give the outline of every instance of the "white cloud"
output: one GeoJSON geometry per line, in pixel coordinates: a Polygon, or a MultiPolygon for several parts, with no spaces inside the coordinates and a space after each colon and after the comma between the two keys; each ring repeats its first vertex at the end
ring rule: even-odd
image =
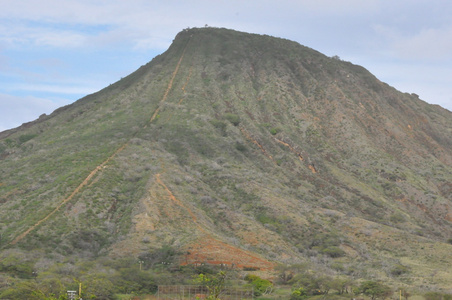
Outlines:
{"type": "Polygon", "coordinates": [[[372,19],[372,24],[374,40],[378,40],[377,46],[381,48],[380,52],[395,60],[409,61],[415,63],[428,61],[432,62],[441,60],[452,61],[452,20],[450,16],[452,13],[452,1],[432,0],[433,1],[422,0],[401,0],[399,1],[380,1],[384,4],[377,18],[372,19]]]}
{"type": "Polygon", "coordinates": [[[452,60],[452,26],[447,28],[441,28],[437,29],[435,28],[424,29],[415,35],[407,37],[399,37],[394,42],[394,47],[400,57],[407,57],[413,59],[417,59],[438,60],[446,58],[452,60]]]}
{"type": "MultiPolygon", "coordinates": [[[[61,100],[57,103],[51,100],[34,97],[21,97],[4,94],[0,94],[0,131],[19,126],[23,123],[37,119],[41,114],[46,113],[46,114],[50,113],[63,104],[65,100],[61,100]]],[[[67,100],[65,104],[69,102],[67,100]]]]}
{"type": "Polygon", "coordinates": [[[14,23],[10,23],[6,25],[0,25],[0,41],[3,45],[14,48],[24,46],[44,46],[68,48],[81,46],[85,45],[86,35],[70,30],[65,30],[44,26],[44,24],[25,24],[18,22],[14,23]]]}
{"type": "Polygon", "coordinates": [[[48,84],[16,84],[9,89],[18,91],[16,90],[31,92],[42,92],[60,94],[79,94],[84,95],[96,92],[96,88],[84,85],[84,86],[65,85],[61,84],[54,84],[56,85],[48,84]]]}
{"type": "Polygon", "coordinates": [[[410,93],[415,93],[419,95],[421,99],[429,103],[437,104],[452,111],[452,69],[447,65],[427,63],[400,63],[395,66],[393,63],[385,61],[366,61],[365,64],[371,73],[372,73],[384,82],[388,83],[400,91],[410,93]]]}
{"type": "MultiPolygon", "coordinates": [[[[339,1],[335,0],[307,0],[303,1],[299,1],[298,3],[302,8],[310,10],[312,12],[320,13],[323,15],[327,14],[342,15],[353,15],[365,13],[371,13],[379,8],[379,1],[375,0],[368,0],[364,1],[360,0],[343,0],[339,1]]],[[[296,1],[292,1],[296,3],[296,1]]]]}
{"type": "Polygon", "coordinates": [[[83,35],[75,32],[69,31],[43,31],[32,34],[28,37],[33,40],[37,46],[63,47],[70,47],[68,48],[78,47],[86,45],[85,40],[86,42],[86,37],[83,35]]]}
{"type": "MultiPolygon", "coordinates": [[[[27,0],[21,1],[19,6],[17,1],[11,0],[4,0],[2,3],[2,9],[0,12],[0,17],[10,19],[23,19],[40,22],[42,21],[54,23],[78,23],[97,24],[101,22],[99,17],[102,17],[99,8],[104,7],[104,11],[112,5],[109,3],[101,3],[104,1],[82,1],[60,0],[27,0]]],[[[112,4],[118,1],[111,1],[112,4]]]]}
{"type": "Polygon", "coordinates": [[[17,5],[17,1],[6,0],[2,2],[2,8],[0,12],[0,17],[5,25],[0,28],[0,41],[12,45],[30,44],[39,46],[70,47],[83,47],[90,48],[104,45],[129,43],[131,48],[136,47],[141,49],[145,46],[155,48],[163,45],[167,46],[173,36],[184,27],[191,26],[187,23],[187,10],[183,10],[184,3],[175,3],[171,10],[167,4],[162,5],[160,1],[142,1],[138,0],[122,1],[117,0],[103,1],[37,0],[27,0],[21,1],[21,5],[17,5]],[[155,44],[148,43],[149,41],[158,42],[155,44]],[[162,43],[163,38],[166,42],[162,43]]]}

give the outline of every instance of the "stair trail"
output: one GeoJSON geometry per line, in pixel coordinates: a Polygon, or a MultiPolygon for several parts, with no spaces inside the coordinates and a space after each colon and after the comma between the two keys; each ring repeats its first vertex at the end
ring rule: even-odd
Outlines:
{"type": "MultiPolygon", "coordinates": [[[[186,79],[185,83],[182,88],[183,93],[184,93],[185,95],[186,91],[185,89],[188,84],[189,80],[190,80],[193,68],[193,66],[191,66],[189,70],[189,73],[186,79]]],[[[178,105],[180,105],[184,99],[183,97],[182,97],[179,102],[178,105]]]]}
{"type": "MultiPolygon", "coordinates": [[[[48,214],[26,230],[14,239],[8,244],[14,245],[26,237],[30,232],[34,230],[39,226],[46,221],[57,212],[66,204],[71,200],[78,194],[83,187],[87,185],[96,174],[101,170],[113,159],[121,152],[124,150],[129,143],[131,139],[130,139],[123,144],[111,155],[104,161],[93,170],[89,174],[73,191],[69,196],[64,199],[48,214]]],[[[175,78],[178,72],[186,50],[190,40],[188,40],[180,57],[170,80],[164,94],[152,116],[148,123],[150,123],[155,119],[157,115],[160,110],[161,105],[165,102],[172,87],[175,78]]],[[[147,123],[144,127],[140,129],[147,128],[147,123]]],[[[133,137],[137,134],[139,130],[132,136],[133,137]]]]}
{"type": "MultiPolygon", "coordinates": [[[[189,74],[188,74],[184,84],[182,88],[181,89],[183,93],[183,95],[179,101],[178,104],[179,106],[183,102],[186,91],[185,89],[188,84],[191,77],[192,72],[193,68],[193,66],[191,66],[189,70],[189,74]]],[[[169,121],[173,116],[174,114],[174,110],[172,111],[170,111],[165,119],[165,121],[169,121]]]]}
{"type": "MultiPolygon", "coordinates": [[[[187,46],[184,49],[182,54],[177,64],[175,69],[172,74],[172,76],[170,80],[167,88],[164,94],[164,95],[159,103],[159,104],[151,118],[149,122],[150,123],[155,119],[159,112],[162,105],[166,100],[169,93],[172,87],[173,83],[174,80],[179,70],[179,68],[184,57],[187,46]]],[[[188,46],[188,41],[187,44],[188,46]]]]}

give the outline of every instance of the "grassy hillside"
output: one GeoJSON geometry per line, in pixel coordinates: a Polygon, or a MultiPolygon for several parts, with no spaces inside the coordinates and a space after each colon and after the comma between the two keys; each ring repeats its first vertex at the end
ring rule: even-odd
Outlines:
{"type": "Polygon", "coordinates": [[[413,94],[404,94],[381,82],[362,67],[320,53],[288,40],[221,29],[205,28],[181,31],[167,51],[119,82],[17,129],[0,133],[0,223],[2,260],[17,252],[41,272],[49,265],[65,263],[70,259],[78,262],[146,257],[168,247],[174,250],[173,265],[225,265],[240,269],[259,270],[266,277],[277,276],[276,265],[302,265],[326,275],[360,279],[382,280],[390,284],[445,290],[451,289],[452,153],[452,113],[440,107],[427,104],[413,94]]]}

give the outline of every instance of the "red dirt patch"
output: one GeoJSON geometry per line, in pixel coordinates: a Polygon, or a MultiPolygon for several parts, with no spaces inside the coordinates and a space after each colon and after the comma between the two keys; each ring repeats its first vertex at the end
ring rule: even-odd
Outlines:
{"type": "Polygon", "coordinates": [[[232,268],[250,268],[265,271],[272,271],[276,264],[266,260],[250,252],[238,248],[220,241],[211,237],[205,237],[185,247],[186,253],[183,258],[181,265],[195,265],[200,264],[221,265],[232,268]]]}

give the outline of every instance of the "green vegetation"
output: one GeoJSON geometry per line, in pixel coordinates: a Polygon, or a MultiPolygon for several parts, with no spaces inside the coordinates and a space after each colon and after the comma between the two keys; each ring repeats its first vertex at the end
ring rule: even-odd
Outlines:
{"type": "Polygon", "coordinates": [[[360,297],[367,299],[384,299],[395,292],[402,294],[406,300],[411,296],[417,296],[427,300],[436,300],[451,299],[452,295],[432,291],[427,293],[414,288],[401,290],[396,287],[390,287],[377,281],[369,280],[365,281],[348,279],[342,276],[325,276],[305,265],[278,266],[280,272],[273,282],[255,274],[258,270],[246,271],[205,264],[198,266],[179,266],[177,263],[180,251],[171,246],[166,245],[149,253],[143,253],[139,258],[99,258],[92,260],[77,260],[71,258],[56,262],[49,259],[42,260],[26,253],[15,253],[2,258],[0,282],[0,298],[4,299],[59,300],[67,299],[66,290],[78,291],[81,284],[83,299],[128,299],[133,296],[143,298],[147,295],[155,295],[159,285],[197,285],[206,287],[207,299],[222,299],[226,289],[253,290],[256,299],[316,299],[320,296],[335,299],[345,299],[360,297]]]}
{"type": "Polygon", "coordinates": [[[372,300],[374,300],[378,298],[383,298],[383,299],[388,297],[392,295],[392,291],[389,287],[382,284],[378,282],[372,281],[366,281],[362,283],[355,289],[355,294],[363,294],[367,296],[372,300]]]}
{"type": "Polygon", "coordinates": [[[270,128],[270,130],[269,130],[272,135],[275,135],[282,131],[281,128],[277,127],[272,127],[274,128],[270,128]]]}
{"type": "Polygon", "coordinates": [[[238,126],[240,123],[240,118],[237,114],[227,113],[224,116],[224,118],[230,122],[235,126],[238,126]]]}
{"type": "Polygon", "coordinates": [[[451,212],[452,118],[450,112],[423,102],[416,97],[401,93],[381,82],[363,68],[283,39],[216,28],[195,28],[181,32],[167,51],[126,78],[28,125],[0,134],[0,298],[14,299],[24,294],[28,299],[63,298],[65,289],[77,290],[81,281],[86,298],[110,299],[155,293],[157,286],[167,284],[193,284],[193,276],[205,284],[253,287],[259,299],[320,299],[381,298],[402,286],[411,294],[431,299],[448,298],[444,292],[452,289],[451,212]],[[242,265],[231,269],[212,267],[208,262],[242,265]],[[263,262],[284,264],[275,270],[263,262]],[[220,271],[227,275],[221,282],[220,271]]]}
{"type": "Polygon", "coordinates": [[[206,299],[211,300],[221,299],[220,298],[220,296],[223,291],[225,287],[226,281],[226,276],[225,272],[218,272],[220,273],[206,275],[201,273],[196,278],[195,276],[194,283],[195,283],[199,285],[207,287],[209,293],[206,299]]]}
{"type": "Polygon", "coordinates": [[[290,296],[290,300],[300,300],[305,299],[307,298],[307,294],[304,288],[303,287],[299,287],[292,290],[292,292],[290,296]]]}
{"type": "Polygon", "coordinates": [[[251,274],[247,274],[244,278],[244,280],[248,282],[253,288],[255,297],[256,296],[260,296],[263,294],[270,294],[272,293],[273,285],[269,280],[263,279],[256,275],[251,274]]]}

